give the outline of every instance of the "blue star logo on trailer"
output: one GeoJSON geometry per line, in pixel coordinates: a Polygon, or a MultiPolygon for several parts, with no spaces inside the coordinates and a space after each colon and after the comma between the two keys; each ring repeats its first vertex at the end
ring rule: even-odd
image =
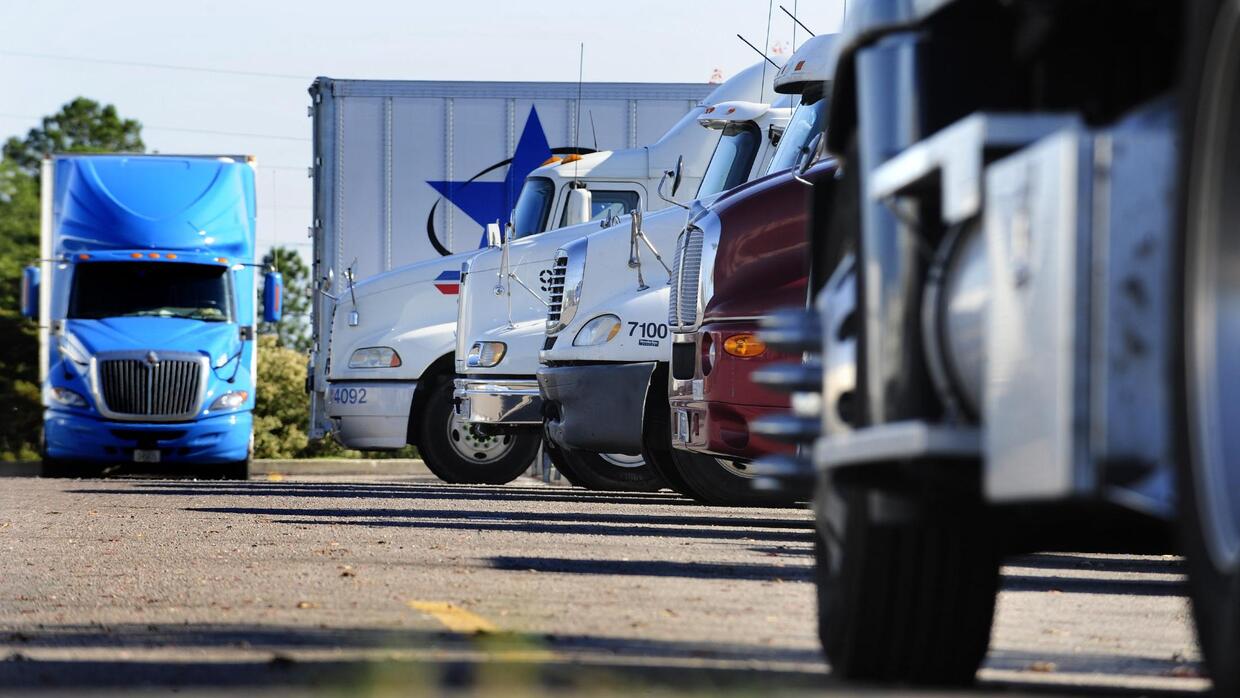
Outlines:
{"type": "MultiPolygon", "coordinates": [[[[467,215],[481,227],[479,248],[486,246],[485,226],[490,223],[506,223],[514,207],[526,177],[554,154],[594,152],[588,149],[563,147],[554,149],[550,147],[536,110],[532,105],[512,157],[488,167],[464,181],[427,181],[440,195],[467,215]],[[480,181],[480,177],[506,166],[507,171],[502,181],[480,181]]],[[[442,256],[454,254],[438,239],[434,226],[434,216],[440,201],[436,201],[430,211],[427,221],[427,231],[431,244],[442,256]]]]}

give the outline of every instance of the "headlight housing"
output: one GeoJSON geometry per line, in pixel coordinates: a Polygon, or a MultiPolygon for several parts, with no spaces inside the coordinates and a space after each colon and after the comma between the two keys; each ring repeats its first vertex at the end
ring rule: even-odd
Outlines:
{"type": "Polygon", "coordinates": [[[248,397],[248,391],[233,391],[224,394],[217,398],[209,407],[209,411],[226,410],[235,409],[243,405],[248,397]]]}
{"type": "Polygon", "coordinates": [[[58,337],[57,346],[60,355],[83,369],[89,365],[89,355],[79,340],[73,335],[65,331],[58,337]]]}
{"type": "Polygon", "coordinates": [[[618,334],[621,328],[621,321],[618,316],[611,314],[604,314],[589,321],[579,330],[572,342],[573,346],[596,346],[608,343],[618,334]]]}
{"type": "Polygon", "coordinates": [[[490,368],[499,364],[503,359],[506,353],[506,345],[502,342],[489,341],[485,342],[475,342],[468,353],[466,363],[467,367],[474,368],[490,368]]]}
{"type": "Polygon", "coordinates": [[[366,347],[354,351],[350,358],[348,366],[353,369],[378,368],[398,367],[402,365],[401,356],[391,347],[366,347]]]}
{"type": "Polygon", "coordinates": [[[62,387],[52,387],[49,392],[52,400],[61,405],[71,407],[87,407],[88,404],[84,396],[70,389],[62,387]]]}

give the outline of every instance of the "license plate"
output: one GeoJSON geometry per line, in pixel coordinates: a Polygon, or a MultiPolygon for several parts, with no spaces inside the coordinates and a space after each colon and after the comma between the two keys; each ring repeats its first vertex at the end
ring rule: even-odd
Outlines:
{"type": "Polygon", "coordinates": [[[159,450],[155,449],[136,449],[133,453],[133,462],[140,463],[159,463],[161,455],[159,450]]]}

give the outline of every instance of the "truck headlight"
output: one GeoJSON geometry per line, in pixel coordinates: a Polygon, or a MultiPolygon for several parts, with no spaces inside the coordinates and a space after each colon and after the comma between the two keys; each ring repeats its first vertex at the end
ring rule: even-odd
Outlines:
{"type": "Polygon", "coordinates": [[[476,368],[490,368],[499,364],[503,359],[506,353],[506,345],[502,342],[487,341],[489,342],[475,342],[468,353],[466,363],[467,367],[476,368]]]}
{"type": "Polygon", "coordinates": [[[60,405],[72,407],[87,407],[88,404],[84,396],[70,389],[61,387],[51,387],[50,392],[51,398],[60,405]]]}
{"type": "Polygon", "coordinates": [[[349,368],[357,369],[374,368],[401,367],[402,363],[401,359],[396,351],[389,347],[368,347],[359,349],[353,352],[348,363],[349,368]]]}
{"type": "Polygon", "coordinates": [[[235,409],[243,405],[248,397],[248,391],[233,391],[224,394],[217,398],[210,406],[209,411],[235,409]]]}
{"type": "Polygon", "coordinates": [[[578,332],[573,341],[573,346],[595,346],[605,344],[613,339],[619,332],[621,328],[621,322],[618,316],[610,314],[606,314],[595,318],[586,323],[578,332]]]}

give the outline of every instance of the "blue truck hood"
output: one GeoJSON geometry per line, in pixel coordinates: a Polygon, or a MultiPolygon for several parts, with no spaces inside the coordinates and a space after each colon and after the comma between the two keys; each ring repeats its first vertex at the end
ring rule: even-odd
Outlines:
{"type": "Polygon", "coordinates": [[[214,323],[180,318],[120,317],[94,320],[72,319],[64,321],[64,330],[75,336],[89,354],[116,351],[177,351],[207,355],[214,366],[222,355],[227,359],[237,353],[241,345],[238,326],[232,323],[214,323]]]}

